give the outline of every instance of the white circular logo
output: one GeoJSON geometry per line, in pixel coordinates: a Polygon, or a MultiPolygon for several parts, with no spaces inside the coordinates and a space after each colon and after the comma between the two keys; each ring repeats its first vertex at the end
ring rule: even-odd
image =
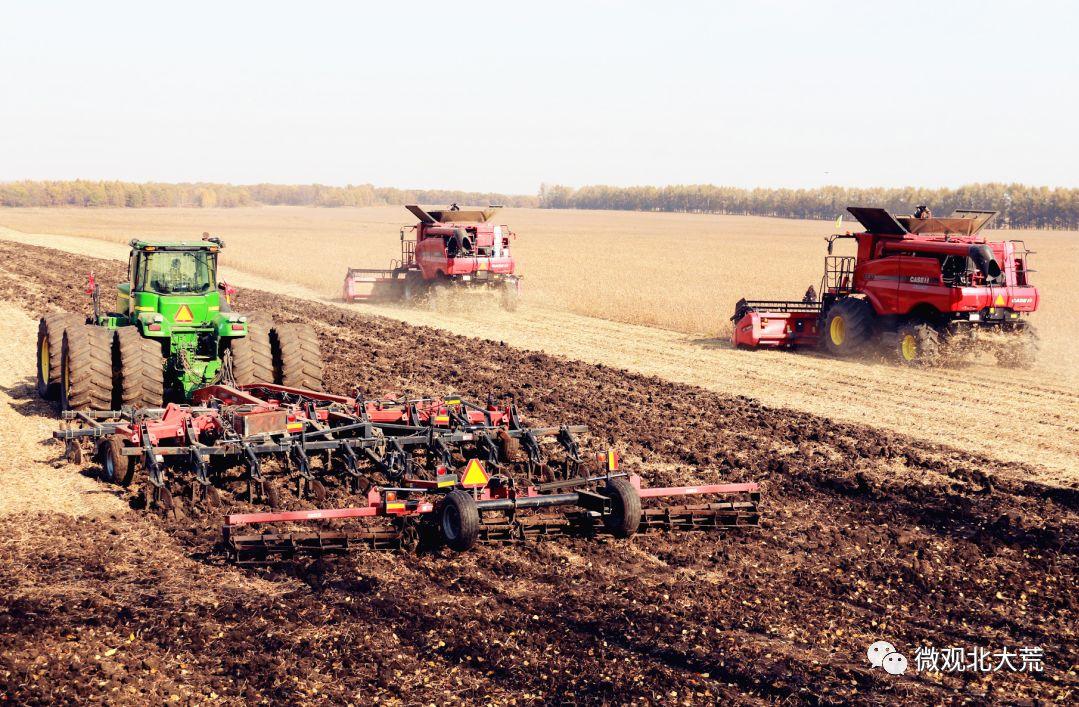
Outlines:
{"type": "Polygon", "coordinates": [[[886,656],[896,653],[896,649],[891,643],[882,640],[876,642],[870,646],[867,652],[867,656],[869,661],[873,667],[882,667],[886,656]]]}
{"type": "Polygon", "coordinates": [[[883,667],[888,674],[897,675],[901,675],[907,670],[908,662],[905,656],[897,652],[893,652],[885,656],[883,663],[883,667]]]}

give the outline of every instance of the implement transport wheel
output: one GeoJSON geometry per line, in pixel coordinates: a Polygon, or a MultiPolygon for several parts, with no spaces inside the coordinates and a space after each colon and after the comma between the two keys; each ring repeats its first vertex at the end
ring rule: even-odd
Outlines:
{"type": "Polygon", "coordinates": [[[624,478],[609,479],[606,487],[600,492],[611,500],[611,512],[602,516],[603,524],[606,530],[616,537],[625,538],[632,536],[638,530],[642,513],[640,496],[635,488],[624,478]]]}
{"type": "Polygon", "coordinates": [[[142,337],[136,326],[121,327],[116,332],[113,364],[115,370],[119,372],[118,398],[116,407],[150,408],[161,407],[164,403],[164,362],[161,343],[155,339],[142,337]]]}
{"type": "Polygon", "coordinates": [[[271,336],[275,382],[285,386],[319,391],[323,390],[323,363],[318,338],[313,328],[306,324],[282,324],[274,327],[271,336]]]}
{"type": "Polygon", "coordinates": [[[932,366],[940,361],[942,344],[940,336],[934,328],[923,322],[911,322],[900,327],[896,334],[896,342],[895,347],[896,357],[904,366],[932,366]]]}
{"type": "Polygon", "coordinates": [[[56,400],[60,398],[62,348],[64,331],[69,326],[82,326],[85,320],[82,316],[64,312],[56,312],[40,317],[37,344],[37,391],[40,397],[47,400],[56,400]]]}
{"type": "Polygon", "coordinates": [[[262,383],[274,384],[274,364],[270,338],[270,334],[274,325],[271,317],[261,313],[247,314],[247,334],[243,337],[230,338],[228,346],[231,352],[234,379],[236,384],[243,385],[262,383]]]}
{"type": "Polygon", "coordinates": [[[834,355],[847,356],[857,353],[868,343],[872,335],[874,314],[872,307],[866,300],[848,297],[837,301],[828,311],[825,317],[823,333],[825,345],[828,351],[834,355]]]}
{"type": "Polygon", "coordinates": [[[98,460],[101,466],[99,474],[100,480],[106,483],[119,485],[125,487],[131,484],[134,474],[137,457],[123,455],[122,451],[124,447],[123,437],[119,435],[114,435],[107,438],[100,443],[98,450],[98,460]]]}
{"type": "Polygon", "coordinates": [[[480,521],[479,510],[473,497],[464,490],[456,490],[449,493],[442,502],[439,513],[439,528],[446,544],[455,551],[466,551],[473,547],[478,537],[480,521]]]}
{"type": "Polygon", "coordinates": [[[61,359],[61,407],[65,410],[110,410],[113,400],[112,331],[104,327],[93,325],[74,325],[67,328],[64,332],[61,359]]]}

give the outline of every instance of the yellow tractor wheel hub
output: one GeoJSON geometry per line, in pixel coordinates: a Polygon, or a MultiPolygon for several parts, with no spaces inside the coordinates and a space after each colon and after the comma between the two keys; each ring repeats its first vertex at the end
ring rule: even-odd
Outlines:
{"type": "Polygon", "coordinates": [[[917,343],[915,337],[910,334],[906,334],[901,341],[901,353],[905,361],[913,361],[917,356],[917,343]]]}
{"type": "Polygon", "coordinates": [[[841,316],[837,316],[832,319],[829,329],[829,333],[833,344],[840,347],[844,342],[845,338],[845,322],[841,316]]]}

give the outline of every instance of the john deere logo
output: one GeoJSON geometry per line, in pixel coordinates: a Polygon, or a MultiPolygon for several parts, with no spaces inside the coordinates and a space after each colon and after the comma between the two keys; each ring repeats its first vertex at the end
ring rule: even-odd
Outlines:
{"type": "Polygon", "coordinates": [[[175,316],[175,321],[180,322],[193,322],[193,315],[189,307],[185,304],[180,307],[175,316]]]}

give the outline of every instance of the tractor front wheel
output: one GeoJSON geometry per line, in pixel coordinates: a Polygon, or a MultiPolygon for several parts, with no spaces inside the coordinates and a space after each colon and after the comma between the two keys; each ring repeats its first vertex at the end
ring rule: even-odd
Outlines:
{"type": "Polygon", "coordinates": [[[319,391],[323,390],[323,362],[318,338],[313,328],[306,324],[282,324],[275,327],[270,334],[274,365],[274,377],[276,382],[283,386],[319,391]]]}
{"type": "Polygon", "coordinates": [[[37,345],[37,379],[36,386],[39,396],[47,400],[56,400],[60,397],[63,336],[67,326],[82,326],[85,320],[79,315],[63,312],[49,313],[40,318],[37,345]]]}
{"type": "Polygon", "coordinates": [[[108,410],[112,408],[113,398],[112,330],[96,325],[74,325],[67,328],[63,337],[61,360],[61,405],[63,410],[108,410]]]}
{"type": "Polygon", "coordinates": [[[837,301],[828,311],[825,318],[823,334],[826,347],[832,355],[845,356],[853,355],[865,347],[872,337],[874,313],[871,305],[865,300],[848,297],[837,301]]]}
{"type": "Polygon", "coordinates": [[[164,362],[161,343],[155,339],[143,337],[135,326],[130,326],[117,329],[115,340],[114,363],[115,369],[119,371],[118,399],[119,407],[131,407],[136,408],[159,407],[164,404],[164,362]]]}
{"type": "Polygon", "coordinates": [[[931,366],[936,364],[940,361],[942,354],[942,343],[939,333],[931,326],[923,322],[916,322],[903,325],[897,331],[896,349],[897,359],[902,365],[917,366],[931,366]]]}

